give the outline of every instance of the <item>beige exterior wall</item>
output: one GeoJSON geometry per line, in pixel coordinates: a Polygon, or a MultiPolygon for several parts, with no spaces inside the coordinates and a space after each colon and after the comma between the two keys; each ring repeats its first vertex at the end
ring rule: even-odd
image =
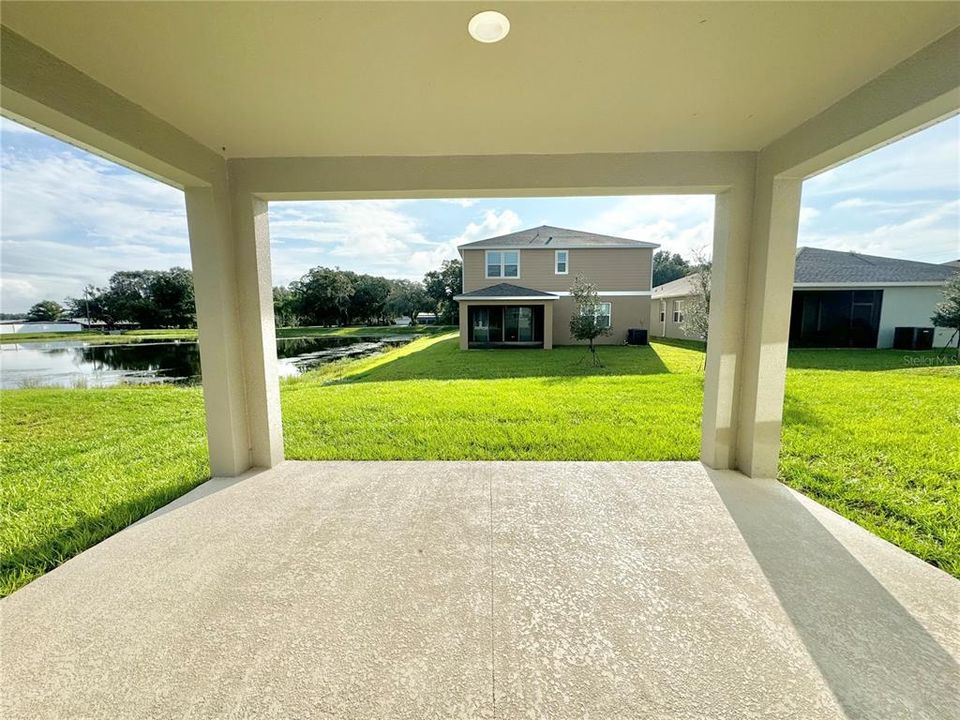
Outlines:
{"type": "Polygon", "coordinates": [[[601,291],[651,291],[653,249],[647,248],[574,248],[568,250],[568,274],[555,274],[555,249],[519,249],[519,278],[485,278],[485,249],[466,249],[462,250],[463,262],[463,291],[468,292],[504,282],[542,291],[553,292],[569,291],[576,276],[580,273],[588,281],[596,284],[601,291]]]}
{"type": "Polygon", "coordinates": [[[692,296],[678,296],[663,298],[652,298],[650,305],[650,335],[654,337],[662,337],[676,339],[703,339],[689,335],[684,331],[679,322],[674,321],[675,302],[679,301],[682,308],[689,308],[692,296]],[[665,303],[664,320],[660,319],[661,302],[665,303]]]}
{"type": "MultiPolygon", "coordinates": [[[[596,340],[596,344],[613,345],[623,344],[626,340],[627,330],[631,328],[649,328],[650,298],[641,296],[604,296],[601,292],[599,301],[611,303],[611,320],[612,332],[609,336],[601,337],[596,340]]],[[[568,296],[555,301],[554,314],[554,345],[562,345],[581,344],[571,337],[569,325],[575,306],[573,299],[568,296]]]]}
{"type": "MultiPolygon", "coordinates": [[[[573,299],[567,296],[554,301],[541,302],[533,301],[521,301],[513,302],[492,300],[488,301],[478,301],[460,302],[460,349],[467,349],[466,331],[467,307],[487,305],[518,305],[544,306],[544,349],[557,345],[579,344],[570,335],[569,322],[575,307],[573,299]]],[[[633,328],[649,328],[650,302],[649,297],[635,296],[605,296],[601,293],[600,301],[611,303],[611,317],[612,333],[608,336],[598,338],[595,344],[612,345],[623,344],[626,340],[627,330],[633,328]]]]}

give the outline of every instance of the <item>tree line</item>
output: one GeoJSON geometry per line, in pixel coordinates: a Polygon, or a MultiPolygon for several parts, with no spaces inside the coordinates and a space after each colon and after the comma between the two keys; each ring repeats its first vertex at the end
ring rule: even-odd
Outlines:
{"type": "Polygon", "coordinates": [[[457,304],[452,298],[462,291],[461,262],[457,260],[444,261],[440,269],[428,272],[422,282],[352,272],[335,268],[319,267],[311,269],[302,277],[286,286],[273,287],[275,317],[278,326],[386,324],[400,317],[409,317],[415,324],[420,313],[435,313],[439,323],[453,324],[457,322],[457,304]]]}
{"type": "MultiPolygon", "coordinates": [[[[415,324],[419,313],[435,313],[439,323],[456,324],[458,310],[454,296],[462,292],[461,261],[448,259],[439,269],[428,272],[422,282],[352,272],[337,268],[315,267],[289,285],[272,288],[276,326],[387,324],[400,317],[410,317],[415,324]]],[[[51,322],[67,318],[84,318],[111,328],[120,324],[133,323],[145,328],[189,328],[197,326],[192,273],[187,269],[176,267],[166,271],[144,270],[115,272],[104,287],[88,286],[81,297],[66,299],[63,304],[48,299],[37,303],[26,313],[26,320],[51,322]]]]}

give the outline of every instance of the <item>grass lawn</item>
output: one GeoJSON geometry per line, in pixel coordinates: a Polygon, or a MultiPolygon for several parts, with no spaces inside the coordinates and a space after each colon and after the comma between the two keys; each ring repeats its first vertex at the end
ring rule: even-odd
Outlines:
{"type": "MultiPolygon", "coordinates": [[[[431,334],[385,354],[332,365],[281,384],[287,456],[296,459],[696,459],[702,399],[702,351],[692,343],[656,342],[648,348],[602,347],[603,368],[591,368],[584,349],[459,352],[454,337],[431,328],[431,334]]],[[[791,351],[785,407],[781,479],[922,558],[960,578],[960,402],[960,366],[934,366],[934,353],[912,353],[909,365],[901,351],[791,351]]],[[[102,390],[18,390],[1,392],[0,453],[4,468],[0,492],[0,592],[8,592],[189,489],[207,476],[201,395],[198,388],[126,387],[102,390]]]]}
{"type": "Polygon", "coordinates": [[[3,464],[0,485],[0,597],[10,592],[177,497],[209,477],[202,398],[199,388],[131,386],[106,389],[62,390],[58,388],[0,391],[0,460],[3,464]]]}

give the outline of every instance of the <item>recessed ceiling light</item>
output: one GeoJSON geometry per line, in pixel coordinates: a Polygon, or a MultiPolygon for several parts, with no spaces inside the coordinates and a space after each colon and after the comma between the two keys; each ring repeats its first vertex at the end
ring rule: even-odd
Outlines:
{"type": "Polygon", "coordinates": [[[506,37],[510,29],[510,23],[507,17],[498,11],[484,11],[477,14],[470,19],[468,26],[469,33],[476,41],[484,43],[495,43],[506,37]]]}

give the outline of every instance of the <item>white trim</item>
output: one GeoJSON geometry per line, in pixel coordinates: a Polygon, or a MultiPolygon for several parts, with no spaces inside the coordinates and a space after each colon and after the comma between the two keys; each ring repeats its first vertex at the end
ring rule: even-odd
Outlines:
{"type": "Polygon", "coordinates": [[[453,297],[454,300],[467,302],[474,301],[485,301],[489,300],[496,301],[550,301],[559,299],[558,296],[480,296],[458,295],[453,297]]]}
{"type": "MultiPolygon", "coordinates": [[[[596,292],[598,296],[617,297],[647,297],[651,295],[651,291],[605,291],[601,290],[596,292]]],[[[567,297],[572,294],[568,291],[549,291],[552,293],[561,297],[567,297]]]]}
{"type": "Polygon", "coordinates": [[[939,287],[945,285],[950,279],[945,279],[940,281],[885,282],[852,282],[794,283],[794,289],[815,288],[831,288],[840,290],[851,288],[873,288],[880,289],[886,287],[939,287]]]}
{"type": "Polygon", "coordinates": [[[554,259],[554,265],[555,275],[569,275],[569,266],[570,254],[568,249],[558,249],[554,251],[555,256],[554,259]],[[559,264],[560,253],[564,253],[564,262],[565,270],[561,272],[558,268],[559,264]]]}
{"type": "Polygon", "coordinates": [[[490,280],[503,280],[507,279],[512,280],[519,279],[521,274],[521,253],[520,249],[510,248],[504,249],[484,249],[484,278],[490,280]],[[516,267],[517,265],[517,274],[514,276],[505,276],[504,269],[506,264],[502,255],[505,252],[516,252],[517,258],[516,267]],[[497,276],[491,276],[488,274],[489,266],[488,256],[490,252],[496,252],[501,254],[501,261],[500,263],[501,275],[497,276]]]}

